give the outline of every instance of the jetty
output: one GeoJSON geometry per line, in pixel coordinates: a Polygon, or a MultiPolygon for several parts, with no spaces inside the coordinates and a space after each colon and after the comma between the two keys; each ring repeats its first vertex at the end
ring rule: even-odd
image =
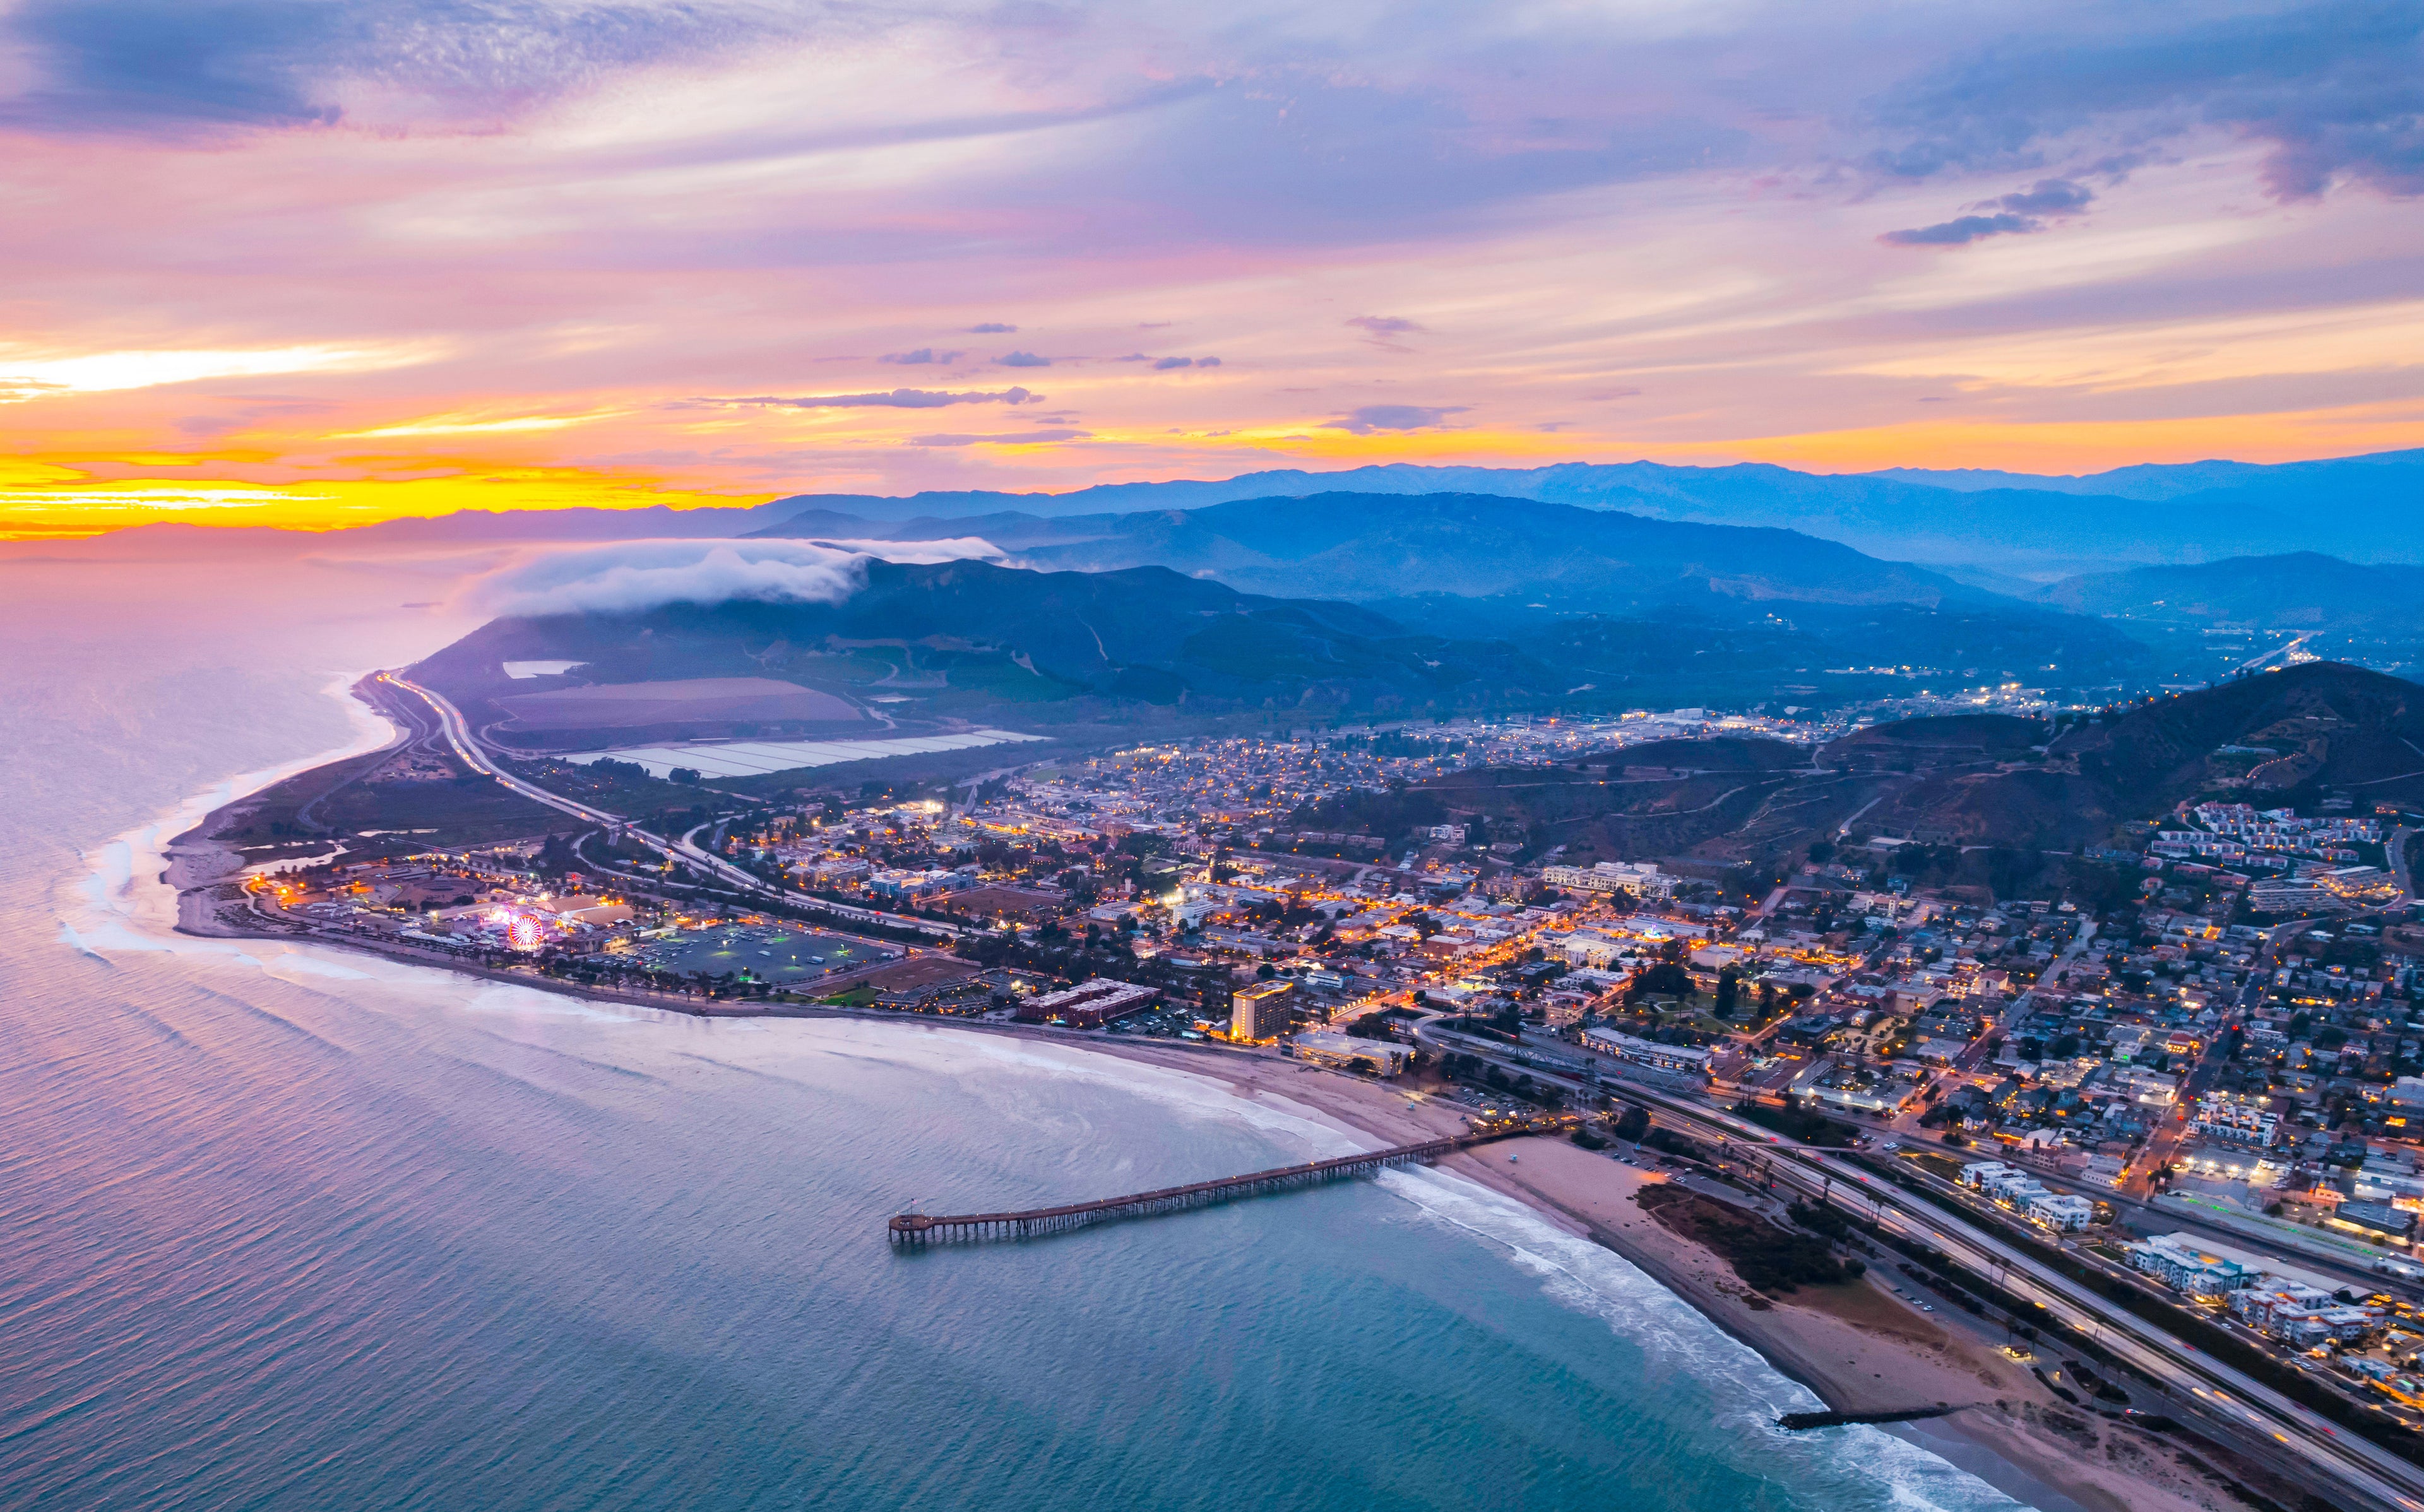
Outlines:
{"type": "Polygon", "coordinates": [[[889,1218],[888,1239],[897,1246],[918,1247],[936,1242],[1023,1238],[1060,1233],[1102,1221],[1170,1213],[1346,1178],[1366,1176],[1393,1167],[1429,1163],[1460,1151],[1498,1139],[1565,1132],[1585,1122],[1571,1114],[1490,1126],[1465,1135],[1140,1193],[1040,1209],[951,1216],[905,1213],[889,1218]]]}

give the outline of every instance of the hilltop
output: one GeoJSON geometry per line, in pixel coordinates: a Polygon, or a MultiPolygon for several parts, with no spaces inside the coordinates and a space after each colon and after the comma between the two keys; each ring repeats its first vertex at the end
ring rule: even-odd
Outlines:
{"type": "Polygon", "coordinates": [[[2077,851],[2111,843],[2117,825],[2166,816],[2180,802],[2214,795],[2272,806],[2309,805],[2336,791],[2368,810],[2376,800],[2424,804],[2424,687],[2349,665],[2312,663],[2069,720],[2059,729],[2038,721],[1989,714],[1924,718],[1864,727],[1817,749],[1731,739],[1662,741],[1546,767],[1491,768],[1448,773],[1400,793],[1352,795],[1297,817],[1318,827],[1390,833],[1452,817],[1483,823],[1492,840],[1518,840],[1534,859],[1555,848],[1576,862],[1672,858],[1772,866],[1850,836],[1872,835],[2002,854],[1988,869],[2033,872],[2027,851],[2077,851]]]}
{"type": "MultiPolygon", "coordinates": [[[[2424,687],[2340,662],[2314,662],[2145,702],[2066,725],[2034,762],[2009,750],[1983,753],[1971,767],[1917,768],[1911,782],[1887,794],[1863,819],[1874,832],[1966,844],[2063,848],[2097,842],[2118,821],[2161,817],[2182,801],[2216,794],[2269,805],[2312,803],[2325,790],[2340,790],[2366,802],[2424,803],[2424,687]]],[[[1852,743],[1838,741],[1823,757],[1834,762],[1852,754],[1852,743]]],[[[1873,745],[1877,731],[1858,739],[1873,745]]]]}

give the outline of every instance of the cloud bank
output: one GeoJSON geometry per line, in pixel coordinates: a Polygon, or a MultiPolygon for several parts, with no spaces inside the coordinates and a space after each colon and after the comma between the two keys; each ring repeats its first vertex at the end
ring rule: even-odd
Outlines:
{"type": "Polygon", "coordinates": [[[910,543],[853,540],[645,540],[540,549],[468,581],[456,597],[463,606],[497,616],[534,616],[583,613],[632,613],[674,603],[715,604],[733,600],[837,603],[864,586],[866,563],[872,558],[909,564],[1001,558],[1003,553],[983,539],[968,537],[910,543]]]}

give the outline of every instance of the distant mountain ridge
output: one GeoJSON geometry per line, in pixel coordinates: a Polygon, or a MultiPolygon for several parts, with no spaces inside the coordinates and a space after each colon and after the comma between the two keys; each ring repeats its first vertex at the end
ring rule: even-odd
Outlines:
{"type": "Polygon", "coordinates": [[[885,708],[917,723],[1013,718],[1059,724],[1096,717],[1122,705],[1192,706],[1199,712],[1279,706],[1315,710],[1520,708],[1559,692],[1563,676],[1505,644],[1420,634],[1350,604],[1259,597],[1155,566],[1097,573],[1041,572],[978,562],[911,565],[870,561],[860,591],[836,603],[739,599],[711,604],[678,603],[631,613],[582,613],[498,619],[426,659],[417,669],[479,719],[503,708],[497,700],[559,686],[771,676],[885,708]],[[576,672],[543,679],[508,678],[504,661],[573,661],[576,672]]]}
{"type": "Polygon", "coordinates": [[[2179,566],[2148,566],[2063,580],[2030,596],[2033,601],[2071,612],[2111,617],[2214,624],[2235,623],[2259,629],[2424,636],[2424,565],[2358,565],[2318,553],[2303,552],[2179,566]]]}
{"type": "Polygon", "coordinates": [[[1704,468],[1641,462],[1501,469],[1387,464],[1330,472],[1277,470],[1225,480],[1107,485],[1057,495],[954,490],[895,497],[805,493],[768,505],[827,510],[870,519],[953,518],[1012,513],[1045,517],[1200,507],[1252,498],[1473,493],[1626,511],[1653,518],[1799,530],[1893,561],[1972,565],[2028,575],[2128,562],[2173,563],[2320,549],[2357,562],[2424,562],[2424,451],[2271,466],[2218,462],[2129,468],[2084,478],[1901,470],[1868,474],[1817,475],[1762,463],[1704,468]]]}
{"type": "Polygon", "coordinates": [[[1399,495],[1327,493],[1237,501],[1194,508],[1045,517],[1017,512],[881,523],[819,508],[752,535],[918,540],[977,534],[1037,568],[1102,571],[1152,565],[1215,578],[1243,591],[1364,601],[1426,594],[1519,597],[1550,608],[1614,613],[1714,594],[1741,600],[2018,606],[2014,601],[1906,564],[1879,561],[1842,545],[1788,530],[1661,520],[1626,512],[1499,496],[1449,493],[1399,495]]]}
{"type": "MultiPolygon", "coordinates": [[[[2424,564],[2424,450],[2285,464],[2220,461],[2129,467],[2083,476],[2045,476],[1982,470],[1894,469],[1861,474],[1814,474],[1765,463],[1687,468],[1650,462],[1558,464],[1527,470],[1388,464],[1325,472],[1284,469],[1219,479],[1108,484],[1060,493],[959,490],[907,494],[800,493],[758,505],[697,509],[471,511],[326,533],[226,530],[227,535],[428,544],[618,540],[645,536],[728,537],[822,513],[869,522],[962,521],[964,534],[1000,517],[1040,519],[1182,510],[1273,496],[1475,494],[1626,512],[1651,519],[1796,530],[1890,561],[1969,571],[1972,580],[2001,585],[2009,576],[2042,581],[2134,564],[2182,564],[2319,550],[2359,564],[2424,564]]],[[[116,533],[128,540],[175,528],[151,525],[116,533]]]]}

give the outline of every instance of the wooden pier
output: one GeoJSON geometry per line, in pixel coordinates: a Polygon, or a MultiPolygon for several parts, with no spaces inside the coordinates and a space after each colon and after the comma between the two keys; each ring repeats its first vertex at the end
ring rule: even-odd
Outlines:
{"type": "Polygon", "coordinates": [[[892,1244],[917,1247],[937,1242],[1029,1237],[1057,1233],[1111,1219],[1164,1214],[1340,1179],[1368,1175],[1392,1167],[1429,1163],[1473,1146],[1507,1138],[1561,1132],[1582,1122],[1568,1116],[1152,1191],[1035,1210],[952,1216],[906,1213],[889,1218],[888,1234],[892,1244]]]}

